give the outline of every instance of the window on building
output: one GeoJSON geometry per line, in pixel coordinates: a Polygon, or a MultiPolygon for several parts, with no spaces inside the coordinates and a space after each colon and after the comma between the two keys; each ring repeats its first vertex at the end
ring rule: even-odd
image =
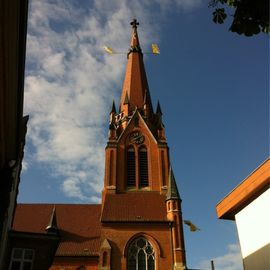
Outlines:
{"type": "Polygon", "coordinates": [[[135,186],[136,184],[136,177],[135,160],[135,151],[133,147],[129,147],[127,151],[127,186],[135,186]]]}
{"type": "Polygon", "coordinates": [[[130,244],[128,251],[128,256],[127,260],[128,264],[127,269],[130,270],[155,270],[155,254],[154,250],[152,246],[148,240],[142,237],[140,237],[136,239],[130,244]]]}
{"type": "Polygon", "coordinates": [[[149,185],[148,180],[148,157],[146,148],[142,147],[144,148],[140,148],[139,153],[139,179],[140,187],[145,187],[149,185]]]}
{"type": "Polygon", "coordinates": [[[32,270],[34,257],[34,250],[30,249],[17,248],[13,248],[12,253],[11,259],[10,266],[9,270],[32,270]]]}

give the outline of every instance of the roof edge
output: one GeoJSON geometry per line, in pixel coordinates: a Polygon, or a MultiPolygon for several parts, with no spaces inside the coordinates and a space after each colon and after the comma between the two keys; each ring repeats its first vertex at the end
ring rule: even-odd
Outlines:
{"type": "Polygon", "coordinates": [[[261,164],[251,173],[238,185],[228,194],[220,201],[217,203],[216,208],[217,215],[219,219],[224,219],[235,220],[235,214],[242,210],[246,206],[253,200],[257,198],[261,194],[270,187],[269,183],[270,177],[270,158],[268,158],[261,164]]]}

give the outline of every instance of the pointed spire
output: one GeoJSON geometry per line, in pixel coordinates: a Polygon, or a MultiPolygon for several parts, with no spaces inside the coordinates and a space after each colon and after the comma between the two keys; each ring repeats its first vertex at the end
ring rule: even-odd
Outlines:
{"type": "Polygon", "coordinates": [[[116,112],[115,103],[113,99],[112,108],[110,114],[109,132],[109,138],[113,137],[115,136],[114,132],[112,135],[112,132],[110,131],[115,130],[115,116],[116,112]]]}
{"type": "Polygon", "coordinates": [[[110,123],[109,126],[109,130],[115,130],[116,128],[114,123],[110,123]]]}
{"type": "Polygon", "coordinates": [[[123,104],[128,104],[129,102],[128,93],[126,92],[125,98],[123,104]]]}
{"type": "Polygon", "coordinates": [[[58,231],[57,223],[56,214],[56,210],[55,205],[52,211],[52,213],[50,219],[50,220],[47,227],[46,226],[46,231],[50,233],[57,233],[58,231]]]}
{"type": "Polygon", "coordinates": [[[151,114],[153,111],[151,101],[148,89],[149,89],[146,75],[144,67],[142,51],[141,50],[137,31],[137,27],[139,24],[135,18],[131,23],[132,29],[130,47],[128,55],[128,59],[126,69],[125,77],[123,85],[121,98],[120,102],[119,113],[124,112],[125,116],[129,115],[135,110],[136,106],[139,110],[144,108],[145,102],[145,98],[151,114]],[[123,105],[127,104],[127,96],[129,107],[127,112],[126,107],[123,105]]]}
{"type": "Polygon", "coordinates": [[[178,190],[177,186],[173,172],[172,168],[170,167],[168,183],[168,189],[167,193],[166,200],[181,200],[178,190]]]}
{"type": "Polygon", "coordinates": [[[149,116],[149,110],[148,97],[147,99],[148,95],[146,94],[148,94],[147,90],[145,90],[144,101],[144,116],[147,117],[149,116]]]}
{"type": "Polygon", "coordinates": [[[144,96],[144,106],[147,102],[147,91],[145,91],[144,96]]]}
{"type": "Polygon", "coordinates": [[[157,105],[156,114],[162,115],[161,107],[159,101],[158,101],[157,105]]]}
{"type": "Polygon", "coordinates": [[[111,112],[109,113],[114,114],[116,113],[115,101],[113,100],[111,112]]]}

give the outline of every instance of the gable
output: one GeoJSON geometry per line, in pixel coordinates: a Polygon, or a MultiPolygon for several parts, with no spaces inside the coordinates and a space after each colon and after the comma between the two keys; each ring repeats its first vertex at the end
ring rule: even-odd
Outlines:
{"type": "Polygon", "coordinates": [[[157,144],[157,140],[156,139],[151,131],[143,118],[137,109],[136,109],[128,123],[126,127],[118,139],[118,143],[126,142],[127,137],[131,132],[136,131],[143,133],[143,135],[147,137],[149,141],[149,143],[151,142],[155,144],[157,144]]]}

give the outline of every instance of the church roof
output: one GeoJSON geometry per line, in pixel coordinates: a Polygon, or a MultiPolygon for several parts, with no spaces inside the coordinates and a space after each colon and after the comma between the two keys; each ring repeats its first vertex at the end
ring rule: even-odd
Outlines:
{"type": "Polygon", "coordinates": [[[101,205],[79,204],[22,204],[18,204],[16,210],[13,226],[13,230],[23,232],[42,233],[46,234],[46,228],[50,220],[52,211],[55,205],[57,221],[57,225],[61,239],[55,256],[98,256],[99,254],[101,229],[100,218],[101,205]]]}
{"type": "Polygon", "coordinates": [[[103,211],[101,217],[101,222],[153,222],[168,222],[167,218],[166,205],[165,201],[167,196],[162,195],[158,192],[146,192],[131,192],[120,194],[107,194],[105,199],[103,211]]]}

